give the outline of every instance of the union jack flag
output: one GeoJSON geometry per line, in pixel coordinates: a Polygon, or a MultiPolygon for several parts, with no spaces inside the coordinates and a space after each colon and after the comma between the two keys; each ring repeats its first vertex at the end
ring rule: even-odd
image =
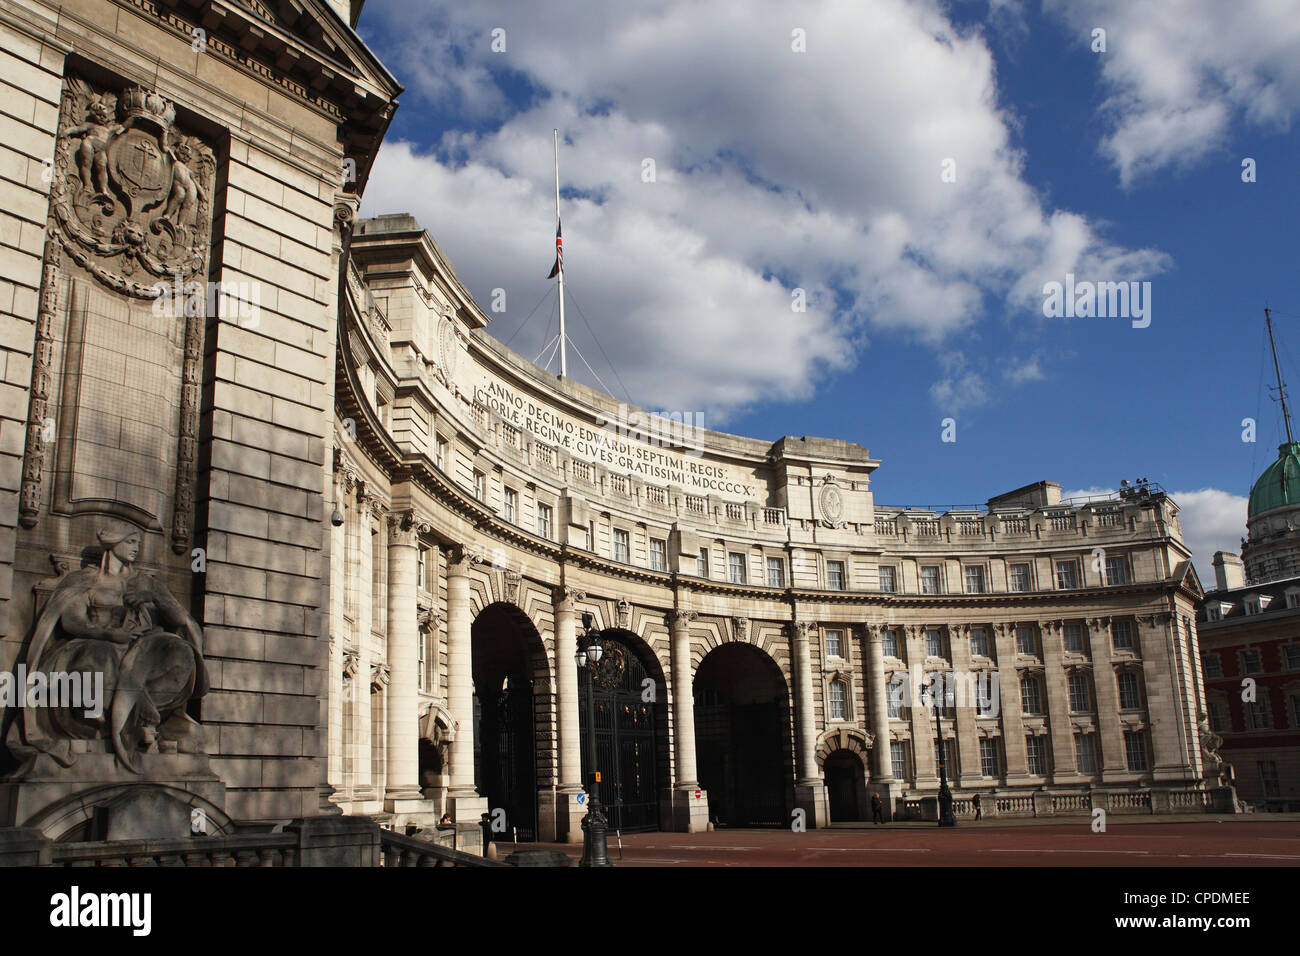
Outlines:
{"type": "Polygon", "coordinates": [[[547,278],[553,278],[563,269],[563,255],[561,225],[557,219],[556,248],[556,257],[555,262],[551,271],[547,278]]]}

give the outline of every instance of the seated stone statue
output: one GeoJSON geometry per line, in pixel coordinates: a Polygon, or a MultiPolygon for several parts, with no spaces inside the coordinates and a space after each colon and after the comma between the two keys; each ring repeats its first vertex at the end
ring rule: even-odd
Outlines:
{"type": "Polygon", "coordinates": [[[27,672],[102,673],[105,698],[102,715],[91,717],[84,710],[65,707],[24,708],[9,732],[10,750],[18,754],[46,753],[61,765],[69,766],[76,760],[72,740],[107,738],[120,763],[133,772],[139,772],[137,754],[159,751],[159,740],[173,741],[178,752],[202,752],[202,727],[185,713],[187,704],[208,692],[200,626],[160,580],[133,566],[141,548],[142,532],[118,522],[97,532],[103,555],[98,563],[67,575],[58,583],[37,621],[25,657],[27,672]]]}

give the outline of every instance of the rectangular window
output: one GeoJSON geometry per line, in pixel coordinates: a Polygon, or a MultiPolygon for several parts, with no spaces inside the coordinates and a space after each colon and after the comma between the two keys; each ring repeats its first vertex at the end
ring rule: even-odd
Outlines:
{"type": "Polygon", "coordinates": [[[710,577],[709,560],[709,551],[707,547],[701,547],[697,560],[697,576],[704,578],[710,577]]]}
{"type": "Polygon", "coordinates": [[[1056,561],[1056,576],[1058,589],[1074,589],[1078,587],[1078,569],[1076,561],[1056,561]]]}
{"type": "Polygon", "coordinates": [[[445,472],[448,470],[448,442],[438,435],[435,439],[435,463],[438,468],[445,472]]]}
{"type": "Polygon", "coordinates": [[[878,568],[879,582],[879,591],[886,593],[892,593],[896,591],[896,579],[895,568],[882,566],[878,568]]]}
{"type": "Polygon", "coordinates": [[[1013,564],[1010,568],[1009,580],[1010,584],[1010,590],[1014,592],[1026,592],[1030,590],[1030,566],[1027,564],[1013,564]]]}
{"type": "Polygon", "coordinates": [[[419,546],[418,551],[417,581],[419,587],[427,591],[431,590],[429,586],[429,565],[430,549],[424,546],[419,546]]]}
{"type": "Polygon", "coordinates": [[[1037,656],[1037,650],[1034,630],[1032,626],[1017,626],[1016,633],[1017,652],[1022,655],[1037,656]]]}
{"type": "Polygon", "coordinates": [[[940,570],[938,566],[932,567],[922,567],[920,573],[921,590],[923,594],[930,595],[936,595],[940,593],[940,570]]]}
{"type": "Polygon", "coordinates": [[[1292,695],[1287,699],[1289,700],[1291,715],[1291,728],[1300,728],[1300,695],[1292,695]]]}
{"type": "Polygon", "coordinates": [[[965,592],[969,594],[980,594],[985,592],[985,583],[984,568],[981,566],[966,566],[963,571],[964,575],[965,588],[965,592]]]}
{"type": "Polygon", "coordinates": [[[1204,677],[1212,679],[1222,677],[1223,672],[1221,659],[1217,653],[1210,652],[1203,656],[1204,677]]]}
{"type": "Polygon", "coordinates": [[[768,587],[781,588],[785,586],[785,562],[783,557],[767,557],[767,567],[768,587]]]}
{"type": "Polygon", "coordinates": [[[906,686],[902,677],[894,676],[886,686],[888,713],[890,718],[902,718],[906,686]]]}
{"type": "Polygon", "coordinates": [[[907,779],[907,762],[905,745],[903,741],[890,741],[891,768],[892,774],[896,779],[903,780],[907,779]]]}
{"type": "MultiPolygon", "coordinates": [[[[1211,729],[1217,732],[1231,732],[1230,713],[1225,703],[1212,701],[1207,704],[1208,716],[1211,729]]],[[[1293,699],[1300,703],[1300,699],[1293,699]]]]}
{"type": "Polygon", "coordinates": [[[1026,736],[1026,752],[1028,773],[1037,776],[1045,776],[1047,772],[1046,738],[1041,736],[1026,736]]]}
{"type": "Polygon", "coordinates": [[[1117,683],[1119,694],[1119,704],[1121,709],[1126,710],[1140,709],[1141,705],[1138,675],[1127,671],[1117,675],[1117,683]]]}
{"type": "Polygon", "coordinates": [[[998,739],[990,737],[980,738],[979,744],[981,769],[981,776],[988,778],[996,778],[1000,776],[998,747],[998,739]]]}
{"type": "Polygon", "coordinates": [[[943,648],[942,635],[940,631],[936,629],[928,629],[925,634],[925,639],[926,653],[928,657],[943,657],[943,648]]]}
{"type": "Polygon", "coordinates": [[[1286,604],[1287,608],[1292,609],[1300,607],[1300,591],[1290,590],[1286,592],[1286,604]]]}
{"type": "Polygon", "coordinates": [[[1020,683],[1022,712],[1029,715],[1042,714],[1041,697],[1041,691],[1038,679],[1031,676],[1023,677],[1020,683]]]}
{"type": "Polygon", "coordinates": [[[747,578],[745,560],[745,554],[731,552],[728,556],[729,579],[732,584],[746,584],[747,578]]]}
{"type": "Polygon", "coordinates": [[[1091,698],[1087,676],[1082,674],[1070,674],[1068,683],[1070,711],[1077,713],[1091,712],[1091,698]]]}
{"type": "Polygon", "coordinates": [[[553,510],[551,506],[545,504],[539,503],[537,507],[537,531],[539,536],[550,539],[552,535],[552,518],[553,510]]]}
{"type": "Polygon", "coordinates": [[[825,641],[826,653],[828,657],[842,657],[842,631],[829,629],[825,631],[825,641]]]}
{"type": "Polygon", "coordinates": [[[954,743],[953,739],[944,739],[940,747],[940,742],[936,740],[935,754],[936,764],[942,763],[947,777],[951,779],[956,776],[957,772],[954,743]]]}
{"type": "Polygon", "coordinates": [[[1246,726],[1246,730],[1256,730],[1269,729],[1271,725],[1271,718],[1265,701],[1246,702],[1243,706],[1246,726]]]}
{"type": "Polygon", "coordinates": [[[662,539],[656,539],[650,538],[650,565],[652,570],[661,571],[666,571],[666,541],[662,539]]]}
{"type": "Polygon", "coordinates": [[[827,561],[826,565],[827,571],[827,587],[831,590],[845,590],[845,567],[843,561],[827,561]]]}
{"type": "Polygon", "coordinates": [[[1078,653],[1084,653],[1083,633],[1083,629],[1082,625],[1076,624],[1066,624],[1064,627],[1064,647],[1067,652],[1078,653]]]}
{"type": "Polygon", "coordinates": [[[972,655],[989,657],[988,636],[987,631],[983,628],[972,628],[970,632],[971,638],[971,651],[972,655]]]}
{"type": "Polygon", "coordinates": [[[1075,734],[1074,743],[1078,771],[1082,774],[1095,775],[1096,771],[1096,755],[1094,735],[1090,734],[1075,734]]]}
{"type": "Polygon", "coordinates": [[[1274,798],[1281,796],[1277,769],[1275,761],[1259,761],[1258,765],[1262,793],[1265,797],[1274,798]]]}
{"type": "Polygon", "coordinates": [[[613,560],[623,563],[629,563],[630,559],[630,536],[628,531],[616,528],[613,532],[614,549],[613,560]]]}
{"type": "Polygon", "coordinates": [[[590,552],[595,552],[595,530],[594,521],[589,521],[586,530],[585,549],[590,552]]]}
{"type": "Polygon", "coordinates": [[[506,521],[513,523],[517,523],[518,500],[518,492],[508,487],[504,489],[503,500],[503,515],[506,521]]]}
{"type": "Polygon", "coordinates": [[[1283,656],[1285,669],[1291,670],[1300,669],[1300,644],[1289,644],[1283,646],[1283,656]]]}
{"type": "Polygon", "coordinates": [[[843,681],[835,680],[828,685],[829,699],[829,712],[831,720],[846,720],[846,712],[845,685],[843,681]]]}
{"type": "Polygon", "coordinates": [[[882,652],[884,656],[899,658],[899,652],[897,632],[890,630],[886,630],[882,632],[882,652]]]}
{"type": "Polygon", "coordinates": [[[1134,626],[1132,621],[1124,620],[1119,620],[1112,623],[1113,645],[1115,650],[1135,650],[1134,626]]]}
{"type": "Polygon", "coordinates": [[[1262,656],[1259,649],[1252,648],[1241,651],[1242,665],[1242,669],[1245,674],[1253,674],[1262,672],[1262,656]]]}
{"type": "Polygon", "coordinates": [[[1145,771],[1147,767],[1147,751],[1144,731],[1129,731],[1124,734],[1125,750],[1128,769],[1132,771],[1145,771]]]}
{"type": "Polygon", "coordinates": [[[1110,586],[1121,585],[1131,583],[1128,560],[1124,555],[1119,557],[1107,557],[1106,562],[1106,584],[1110,586]]]}

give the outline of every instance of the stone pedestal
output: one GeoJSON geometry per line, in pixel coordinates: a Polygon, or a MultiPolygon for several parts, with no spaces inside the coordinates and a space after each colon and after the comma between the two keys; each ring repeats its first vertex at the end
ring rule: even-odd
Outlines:
{"type": "Polygon", "coordinates": [[[707,831],[709,822],[709,807],[707,791],[699,787],[682,786],[673,788],[670,792],[670,827],[672,831],[692,833],[707,831]]]}
{"type": "Polygon", "coordinates": [[[205,754],[139,754],[140,774],[134,774],[122,767],[112,753],[80,753],[72,767],[61,767],[45,754],[39,755],[19,780],[0,784],[0,827],[31,827],[56,840],[89,824],[87,838],[105,840],[181,839],[191,836],[191,812],[201,810],[208,834],[229,832],[230,821],[225,812],[225,784],[211,771],[205,754]]]}
{"type": "Polygon", "coordinates": [[[873,795],[879,795],[882,804],[884,821],[891,822],[897,816],[902,816],[899,812],[904,787],[901,782],[889,781],[890,782],[869,783],[867,787],[868,813],[870,815],[870,800],[873,795]]]}
{"type": "Polygon", "coordinates": [[[546,842],[581,844],[583,840],[581,821],[586,812],[586,803],[579,803],[578,798],[583,792],[580,788],[562,788],[539,793],[539,841],[546,842]]]}

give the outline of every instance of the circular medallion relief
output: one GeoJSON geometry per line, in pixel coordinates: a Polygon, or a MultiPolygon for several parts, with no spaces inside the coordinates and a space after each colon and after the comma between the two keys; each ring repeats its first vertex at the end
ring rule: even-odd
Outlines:
{"type": "Polygon", "coordinates": [[[459,353],[459,345],[456,339],[455,330],[452,320],[444,315],[439,322],[439,361],[449,377],[454,374],[459,353]]]}
{"type": "Polygon", "coordinates": [[[843,510],[843,503],[842,496],[838,487],[832,484],[825,484],[822,489],[819,501],[822,514],[825,521],[832,525],[838,524],[842,516],[843,510]]]}

